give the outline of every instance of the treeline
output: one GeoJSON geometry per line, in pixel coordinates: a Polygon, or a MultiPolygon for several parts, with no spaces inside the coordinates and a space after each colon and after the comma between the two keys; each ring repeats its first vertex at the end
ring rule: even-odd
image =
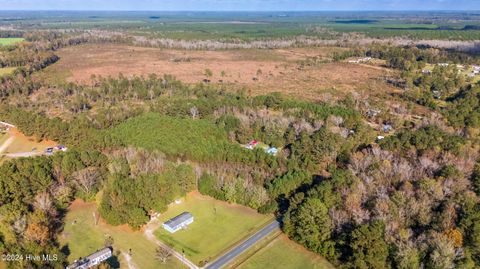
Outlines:
{"type": "Polygon", "coordinates": [[[43,115],[14,108],[5,105],[0,112],[0,117],[4,121],[11,122],[23,133],[28,136],[32,136],[38,140],[51,140],[84,150],[101,150],[112,144],[110,137],[94,127],[91,122],[84,118],[78,118],[69,122],[63,120],[59,118],[49,118],[43,115]]]}
{"type": "Polygon", "coordinates": [[[473,191],[471,184],[477,182],[472,176],[472,169],[475,159],[467,161],[458,155],[453,155],[448,159],[442,159],[443,151],[416,149],[419,157],[406,157],[373,147],[354,154],[346,163],[344,168],[329,167],[330,177],[317,179],[301,173],[286,175],[288,184],[281,188],[274,186],[284,178],[278,179],[272,182],[274,193],[279,194],[280,205],[288,205],[284,215],[283,230],[292,238],[311,250],[324,256],[341,268],[476,268],[480,261],[478,249],[479,240],[478,231],[479,226],[472,221],[478,219],[478,196],[473,191]]]}
{"type": "Polygon", "coordinates": [[[34,43],[23,42],[12,46],[4,46],[0,47],[0,67],[20,67],[24,70],[30,73],[42,69],[51,64],[56,62],[59,59],[57,55],[55,55],[53,51],[45,49],[38,49],[34,43]]]}
{"type": "Polygon", "coordinates": [[[112,161],[110,174],[102,196],[99,210],[103,218],[109,223],[113,225],[128,224],[134,228],[138,228],[147,223],[153,213],[164,212],[169,204],[173,202],[176,198],[184,196],[188,192],[192,191],[196,189],[196,176],[192,167],[187,164],[175,164],[165,160],[163,155],[158,153],[152,153],[142,150],[135,150],[131,148],[126,150],[114,153],[112,161]]]}
{"type": "Polygon", "coordinates": [[[448,120],[451,125],[457,128],[462,128],[467,127],[472,128],[476,128],[480,127],[480,88],[477,86],[467,86],[462,89],[455,95],[447,100],[448,104],[447,108],[444,110],[444,114],[448,120]]]}
{"type": "Polygon", "coordinates": [[[87,198],[93,196],[100,187],[106,173],[106,157],[98,152],[84,152],[70,151],[66,153],[60,153],[50,157],[26,158],[6,161],[0,167],[0,252],[4,253],[24,255],[24,259],[7,263],[12,268],[63,268],[66,264],[66,258],[57,239],[62,227],[63,212],[75,197],[87,198]],[[26,253],[33,255],[57,255],[58,261],[49,262],[38,260],[30,260],[25,258],[26,253]]]}
{"type": "Polygon", "coordinates": [[[478,59],[475,53],[462,52],[449,49],[436,48],[426,45],[401,45],[391,44],[376,43],[362,46],[354,46],[349,50],[340,53],[338,52],[332,53],[331,56],[334,60],[339,61],[352,57],[370,57],[385,60],[388,67],[399,69],[403,71],[411,71],[421,69],[427,63],[435,64],[442,63],[469,64],[474,64],[478,59]]]}

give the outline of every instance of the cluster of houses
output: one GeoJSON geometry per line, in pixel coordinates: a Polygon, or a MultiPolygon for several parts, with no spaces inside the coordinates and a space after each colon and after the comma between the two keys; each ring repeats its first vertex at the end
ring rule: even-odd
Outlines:
{"type": "Polygon", "coordinates": [[[247,144],[242,147],[252,150],[258,147],[264,149],[265,153],[270,154],[268,155],[276,156],[278,153],[278,149],[274,147],[271,147],[267,145],[263,144],[256,140],[252,140],[247,144]]]}
{"type": "Polygon", "coordinates": [[[73,263],[66,267],[66,269],[86,269],[95,267],[102,263],[106,261],[113,256],[113,251],[111,247],[107,247],[107,248],[102,249],[84,258],[77,260],[73,263]]]}
{"type": "MultiPolygon", "coordinates": [[[[480,66],[478,65],[473,65],[471,66],[472,70],[468,75],[470,77],[474,77],[478,75],[480,75],[480,66]]],[[[459,73],[466,70],[466,66],[459,64],[456,65],[457,68],[459,73]]],[[[424,74],[430,75],[432,71],[429,69],[423,69],[422,72],[424,74]]],[[[448,63],[438,63],[437,66],[446,67],[450,66],[450,64],[448,63]]]]}
{"type": "Polygon", "coordinates": [[[353,60],[349,60],[348,63],[357,63],[355,64],[362,63],[366,63],[371,61],[372,59],[372,57],[365,57],[361,58],[353,60]]]}
{"type": "Polygon", "coordinates": [[[476,65],[473,65],[472,68],[473,68],[472,72],[467,76],[474,77],[480,74],[480,66],[476,65]]]}

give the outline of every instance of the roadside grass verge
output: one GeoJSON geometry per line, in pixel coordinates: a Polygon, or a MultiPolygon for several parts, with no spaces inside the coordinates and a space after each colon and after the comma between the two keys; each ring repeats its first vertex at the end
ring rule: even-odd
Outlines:
{"type": "Polygon", "coordinates": [[[280,269],[334,269],[334,266],[322,257],[310,252],[289,239],[286,235],[281,234],[261,249],[248,258],[236,268],[241,269],[273,268],[280,269]]]}

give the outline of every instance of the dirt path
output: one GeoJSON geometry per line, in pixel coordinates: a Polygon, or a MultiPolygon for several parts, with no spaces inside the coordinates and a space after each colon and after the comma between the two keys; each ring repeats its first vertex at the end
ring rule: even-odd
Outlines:
{"type": "Polygon", "coordinates": [[[126,253],[122,252],[122,254],[124,258],[127,263],[129,269],[136,269],[138,268],[134,263],[130,255],[126,253]]]}
{"type": "Polygon", "coordinates": [[[44,154],[41,152],[35,152],[31,151],[33,152],[24,152],[14,153],[4,154],[4,156],[11,158],[30,157],[39,156],[44,154]]]}
{"type": "Polygon", "coordinates": [[[162,247],[171,251],[172,255],[174,256],[185,265],[189,268],[192,269],[199,269],[201,268],[195,265],[195,264],[184,257],[184,256],[160,241],[156,237],[153,233],[156,230],[160,227],[161,223],[155,218],[148,223],[145,227],[144,233],[148,240],[156,244],[157,245],[162,247]]]}
{"type": "Polygon", "coordinates": [[[13,142],[15,139],[16,138],[12,136],[8,138],[0,147],[0,154],[4,152],[13,142]]]}

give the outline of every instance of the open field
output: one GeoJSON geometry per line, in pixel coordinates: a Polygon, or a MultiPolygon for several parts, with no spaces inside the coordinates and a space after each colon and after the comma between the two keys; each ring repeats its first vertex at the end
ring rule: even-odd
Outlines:
{"type": "Polygon", "coordinates": [[[5,75],[9,75],[9,74],[13,73],[13,71],[17,68],[15,67],[7,67],[3,68],[0,68],[0,77],[5,75]]]}
{"type": "Polygon", "coordinates": [[[174,204],[170,206],[167,212],[160,217],[160,221],[165,221],[178,215],[183,212],[191,212],[195,219],[194,222],[188,226],[187,230],[182,230],[172,234],[161,228],[155,232],[156,236],[162,241],[173,247],[180,253],[184,252],[187,258],[195,263],[200,264],[204,261],[211,261],[217,256],[225,251],[231,246],[256,231],[272,219],[272,215],[263,215],[259,214],[253,210],[239,205],[233,205],[204,196],[197,193],[190,193],[181,204],[174,204]]]}
{"type": "Polygon", "coordinates": [[[24,41],[24,38],[0,38],[0,45],[9,45],[24,41]]]}
{"type": "MultiPolygon", "coordinates": [[[[156,246],[144,237],[143,231],[133,231],[124,226],[115,227],[105,224],[101,219],[96,226],[93,217],[93,213],[97,214],[95,203],[86,203],[77,199],[70,207],[65,219],[65,225],[63,233],[60,236],[60,242],[67,245],[70,253],[68,258],[70,262],[80,257],[83,257],[103,247],[106,238],[110,235],[113,239],[114,254],[118,251],[127,254],[131,248],[132,252],[132,261],[139,269],[176,268],[182,268],[178,260],[172,258],[165,264],[160,263],[155,257],[156,246]]],[[[123,256],[119,254],[120,268],[129,268],[123,256]]]]}
{"type": "Polygon", "coordinates": [[[290,240],[286,236],[282,234],[250,257],[236,268],[241,269],[273,268],[280,269],[333,269],[334,267],[322,257],[310,252],[301,246],[290,240]]]}
{"type": "Polygon", "coordinates": [[[346,63],[317,63],[310,66],[300,64],[316,56],[319,62],[326,62],[331,61],[330,56],[332,52],[345,50],[345,48],[328,47],[310,48],[301,48],[266,50],[236,50],[214,51],[178,50],[136,47],[119,45],[84,45],[63,49],[58,52],[60,58],[59,62],[47,68],[42,75],[53,82],[68,81],[89,84],[92,75],[107,77],[122,74],[126,76],[155,74],[159,75],[170,74],[187,83],[198,83],[208,78],[212,83],[227,84],[231,90],[244,88],[253,94],[263,94],[271,92],[282,92],[287,95],[317,100],[338,96],[354,90],[360,94],[393,91],[394,89],[379,79],[393,71],[376,66],[350,64],[346,63]],[[210,69],[213,75],[206,78],[205,69],[210,69]]]}
{"type": "MultiPolygon", "coordinates": [[[[15,129],[11,129],[6,133],[0,136],[0,154],[22,153],[27,152],[44,152],[47,147],[52,147],[58,144],[53,141],[35,141],[35,139],[24,135],[15,129]]],[[[5,157],[0,157],[0,161],[5,159],[5,157]]]]}

